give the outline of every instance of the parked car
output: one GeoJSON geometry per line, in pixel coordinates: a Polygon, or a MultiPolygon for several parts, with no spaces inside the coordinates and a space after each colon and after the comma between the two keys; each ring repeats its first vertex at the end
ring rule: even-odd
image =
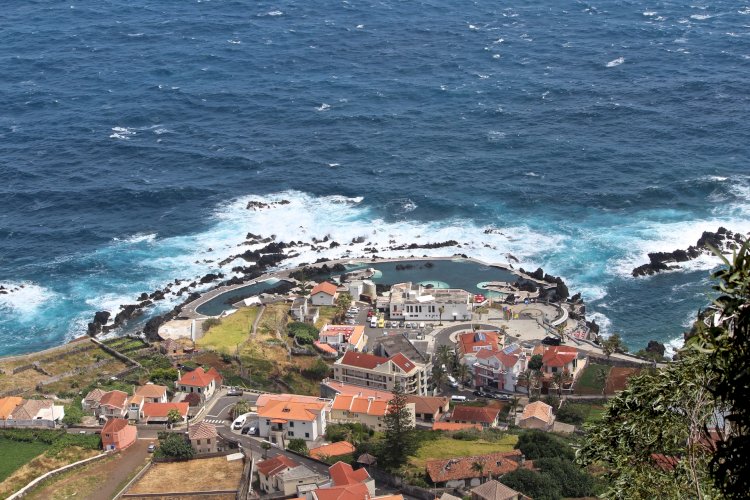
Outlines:
{"type": "Polygon", "coordinates": [[[495,394],[494,393],[493,398],[498,400],[505,401],[510,400],[510,396],[506,394],[495,394]]]}
{"type": "Polygon", "coordinates": [[[252,427],[244,427],[241,432],[241,434],[246,435],[248,434],[251,428],[252,427]]]}
{"type": "Polygon", "coordinates": [[[541,342],[543,344],[553,346],[558,346],[561,344],[561,340],[559,338],[555,337],[549,337],[549,336],[544,338],[541,342]]]}
{"type": "Polygon", "coordinates": [[[484,397],[485,395],[485,393],[481,390],[475,390],[474,392],[473,390],[473,395],[480,397],[484,397]]]}
{"type": "Polygon", "coordinates": [[[233,388],[227,394],[227,396],[242,396],[244,393],[241,389],[233,388]]]}
{"type": "Polygon", "coordinates": [[[156,447],[154,443],[150,443],[152,444],[149,444],[147,449],[148,453],[152,453],[154,452],[156,447]]]}

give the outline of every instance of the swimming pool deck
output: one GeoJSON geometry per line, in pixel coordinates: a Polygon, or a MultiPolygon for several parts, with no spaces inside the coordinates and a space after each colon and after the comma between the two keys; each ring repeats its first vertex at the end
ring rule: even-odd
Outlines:
{"type": "MultiPolygon", "coordinates": [[[[205,319],[211,317],[196,311],[200,306],[221,294],[242,288],[272,278],[296,282],[289,274],[305,266],[296,266],[296,267],[269,272],[253,280],[241,284],[225,286],[209,290],[199,298],[183,307],[179,317],[193,319],[205,319]]],[[[516,275],[539,283],[539,281],[519,272],[506,263],[491,264],[471,257],[466,258],[446,256],[447,257],[415,257],[381,258],[376,259],[366,258],[342,259],[333,260],[318,264],[307,264],[311,265],[321,265],[326,264],[330,266],[338,264],[361,265],[391,262],[420,261],[445,261],[462,260],[485,266],[503,269],[516,275]]]]}

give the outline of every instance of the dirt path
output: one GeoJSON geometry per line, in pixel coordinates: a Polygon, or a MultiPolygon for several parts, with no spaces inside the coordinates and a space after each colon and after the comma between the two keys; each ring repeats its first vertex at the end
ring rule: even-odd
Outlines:
{"type": "Polygon", "coordinates": [[[148,456],[147,447],[152,440],[139,439],[125,451],[115,456],[98,461],[90,465],[64,475],[58,480],[50,482],[40,488],[33,491],[27,498],[32,499],[66,499],[71,498],[93,500],[111,500],[124,485],[125,481],[139,469],[145,463],[148,456]]]}

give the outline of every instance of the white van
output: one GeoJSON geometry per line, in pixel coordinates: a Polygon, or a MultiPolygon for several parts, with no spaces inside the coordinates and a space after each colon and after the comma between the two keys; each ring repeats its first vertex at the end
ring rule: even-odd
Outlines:
{"type": "Polygon", "coordinates": [[[372,328],[376,328],[378,324],[378,318],[375,316],[373,316],[370,321],[370,327],[372,328]]]}
{"type": "Polygon", "coordinates": [[[451,401],[454,402],[465,402],[467,398],[465,397],[467,396],[457,395],[452,395],[451,397],[451,401]]]}
{"type": "Polygon", "coordinates": [[[454,388],[456,388],[458,387],[458,383],[456,379],[451,375],[448,375],[447,380],[448,378],[449,385],[454,388]]]}
{"type": "Polygon", "coordinates": [[[247,414],[239,416],[237,419],[236,418],[232,424],[232,428],[233,430],[237,430],[241,429],[244,425],[247,419],[247,414]]]}

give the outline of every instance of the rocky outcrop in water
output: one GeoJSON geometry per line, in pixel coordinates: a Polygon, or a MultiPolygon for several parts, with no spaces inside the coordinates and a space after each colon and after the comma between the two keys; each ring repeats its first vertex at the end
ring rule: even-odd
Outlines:
{"type": "Polygon", "coordinates": [[[680,269],[678,264],[692,260],[702,255],[712,255],[711,247],[723,253],[728,253],[739,248],[744,243],[745,239],[740,233],[734,233],[721,226],[716,232],[705,231],[695,244],[684,250],[680,249],[669,252],[654,252],[648,254],[649,263],[636,267],[631,273],[633,277],[649,276],[664,271],[680,269]]]}
{"type": "Polygon", "coordinates": [[[247,203],[246,209],[251,210],[259,210],[271,208],[277,206],[281,206],[290,204],[290,201],[284,199],[277,202],[271,202],[267,203],[258,201],[251,201],[247,203]]]}
{"type": "Polygon", "coordinates": [[[396,246],[389,248],[392,250],[402,250],[425,249],[434,249],[461,245],[455,240],[448,240],[448,241],[432,243],[422,244],[413,243],[408,245],[402,245],[396,246]]]}

